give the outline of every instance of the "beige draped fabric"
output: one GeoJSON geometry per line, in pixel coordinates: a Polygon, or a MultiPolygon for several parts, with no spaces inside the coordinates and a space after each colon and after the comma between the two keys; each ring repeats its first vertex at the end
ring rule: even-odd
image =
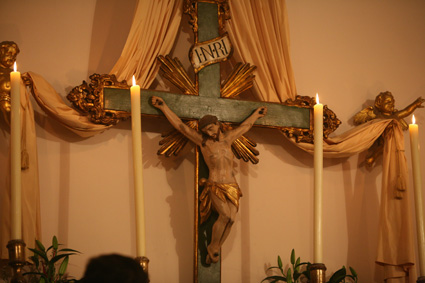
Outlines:
{"type": "Polygon", "coordinates": [[[294,99],[296,94],[296,86],[290,58],[289,37],[289,30],[287,19],[286,2],[281,0],[240,0],[236,1],[229,1],[231,18],[227,23],[226,27],[235,50],[235,59],[239,61],[257,66],[255,74],[256,76],[254,83],[255,93],[259,100],[273,102],[283,102],[289,98],[294,99]]]}
{"type": "Polygon", "coordinates": [[[410,274],[410,281],[415,281],[416,277],[412,268],[412,274],[408,273],[410,267],[414,265],[415,261],[414,242],[410,213],[410,206],[407,194],[405,191],[408,178],[408,172],[404,150],[404,142],[402,129],[399,123],[391,123],[388,127],[384,135],[383,170],[381,198],[380,225],[378,243],[377,263],[383,265],[387,282],[409,282],[405,275],[410,274]],[[399,171],[399,174],[394,173],[399,171]]]}
{"type": "Polygon", "coordinates": [[[119,59],[109,74],[115,74],[119,80],[126,80],[130,83],[133,75],[141,88],[147,88],[151,85],[157,74],[159,66],[156,62],[158,55],[165,55],[169,53],[174,43],[180,24],[182,14],[183,0],[139,0],[133,21],[125,46],[119,59]]]}
{"type": "MultiPolygon", "coordinates": [[[[414,244],[414,237],[411,225],[410,208],[409,199],[406,192],[408,176],[408,172],[404,150],[404,138],[400,123],[395,120],[385,119],[386,120],[375,119],[355,128],[337,137],[325,140],[324,147],[324,156],[330,158],[337,158],[350,156],[367,150],[380,135],[384,136],[383,165],[379,229],[378,248],[376,262],[384,267],[386,282],[401,283],[410,282],[416,278],[415,271],[412,267],[415,261],[414,244]]],[[[296,145],[308,152],[313,153],[314,145],[301,143],[296,145]]]]}
{"type": "MultiPolygon", "coordinates": [[[[35,239],[41,239],[40,201],[38,167],[37,146],[33,106],[32,108],[29,91],[22,83],[21,91],[22,151],[28,154],[28,168],[22,170],[22,226],[23,239],[28,247],[34,247],[35,239]]],[[[43,110],[51,117],[73,132],[82,137],[89,137],[104,131],[110,126],[97,125],[90,122],[88,117],[66,105],[62,98],[46,80],[39,75],[32,72],[22,74],[22,77],[27,77],[33,82],[33,95],[36,101],[43,110]]],[[[0,233],[0,258],[8,258],[8,252],[6,246],[10,238],[10,170],[4,179],[1,186],[7,188],[0,198],[0,220],[3,224],[0,233]]]]}
{"type": "MultiPolygon", "coordinates": [[[[352,129],[340,135],[325,140],[323,145],[324,157],[329,158],[339,158],[348,157],[366,150],[372,146],[375,141],[385,130],[392,120],[386,119],[383,120],[375,119],[352,129]]],[[[307,143],[296,143],[294,139],[289,140],[302,149],[312,154],[314,151],[314,145],[307,143]]]]}
{"type": "Polygon", "coordinates": [[[34,98],[38,104],[43,110],[44,112],[70,130],[82,137],[90,137],[102,132],[111,126],[100,125],[92,123],[87,115],[84,115],[65,104],[62,98],[48,82],[41,76],[33,72],[28,72],[22,75],[29,77],[33,83],[33,94],[34,98]]]}

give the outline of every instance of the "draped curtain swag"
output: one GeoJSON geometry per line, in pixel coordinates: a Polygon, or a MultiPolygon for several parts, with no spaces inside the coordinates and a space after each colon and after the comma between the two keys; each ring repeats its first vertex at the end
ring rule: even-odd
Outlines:
{"type": "Polygon", "coordinates": [[[183,0],[139,0],[130,31],[127,40],[120,57],[110,73],[116,75],[119,81],[124,80],[131,82],[133,74],[137,82],[142,88],[148,88],[152,83],[157,75],[159,66],[156,62],[158,55],[168,54],[173,46],[181,21],[183,5],[183,0]]]}
{"type": "Polygon", "coordinates": [[[290,98],[294,100],[296,93],[295,81],[290,58],[289,43],[289,29],[287,21],[287,17],[286,2],[279,0],[244,0],[242,1],[229,1],[231,18],[227,23],[226,27],[235,50],[235,54],[236,60],[254,65],[257,67],[255,74],[254,86],[255,94],[259,100],[273,102],[283,102],[290,98]]]}

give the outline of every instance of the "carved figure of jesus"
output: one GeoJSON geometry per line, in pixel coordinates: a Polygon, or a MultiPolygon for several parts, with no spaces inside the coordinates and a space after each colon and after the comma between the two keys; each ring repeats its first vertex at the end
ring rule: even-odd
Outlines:
{"type": "Polygon", "coordinates": [[[232,143],[238,138],[247,132],[252,127],[256,120],[266,115],[267,111],[267,107],[259,107],[246,119],[237,128],[223,132],[217,117],[211,115],[207,115],[201,118],[198,123],[199,132],[185,125],[181,120],[166,104],[161,97],[152,96],[151,101],[152,105],[162,111],[170,123],[185,136],[199,147],[209,170],[209,175],[208,180],[202,179],[199,184],[205,186],[200,198],[201,223],[207,219],[212,209],[216,211],[219,216],[212,229],[211,241],[207,248],[208,254],[206,260],[207,264],[218,262],[220,249],[229,234],[239,207],[239,198],[243,195],[236,181],[233,170],[233,155],[231,147],[232,143]]]}

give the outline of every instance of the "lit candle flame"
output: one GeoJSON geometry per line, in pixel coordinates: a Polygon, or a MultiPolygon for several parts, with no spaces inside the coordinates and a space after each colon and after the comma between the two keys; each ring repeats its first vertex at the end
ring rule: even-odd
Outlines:
{"type": "Polygon", "coordinates": [[[319,97],[317,92],[316,95],[316,104],[319,104],[319,97]]]}
{"type": "Polygon", "coordinates": [[[14,63],[14,72],[18,71],[17,70],[16,60],[14,63]]]}
{"type": "Polygon", "coordinates": [[[136,84],[136,82],[134,74],[132,78],[133,86],[137,85],[136,84]]]}
{"type": "Polygon", "coordinates": [[[415,124],[416,120],[414,115],[412,115],[412,124],[415,124]]]}

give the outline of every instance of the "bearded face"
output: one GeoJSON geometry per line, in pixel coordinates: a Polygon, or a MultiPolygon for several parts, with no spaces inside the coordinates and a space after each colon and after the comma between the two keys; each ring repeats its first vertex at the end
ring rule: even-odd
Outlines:
{"type": "Polygon", "coordinates": [[[219,135],[220,131],[220,128],[219,123],[213,123],[204,127],[201,131],[210,138],[214,140],[218,140],[219,135]]]}

